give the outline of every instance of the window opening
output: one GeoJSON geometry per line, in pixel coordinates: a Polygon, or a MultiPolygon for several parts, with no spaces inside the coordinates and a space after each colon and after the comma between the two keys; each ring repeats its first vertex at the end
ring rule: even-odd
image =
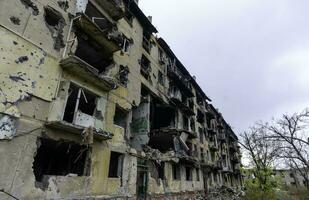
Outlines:
{"type": "Polygon", "coordinates": [[[121,106],[116,105],[114,119],[114,124],[119,126],[125,129],[127,128],[127,122],[128,116],[128,112],[120,107],[121,106]]]}
{"type": "Polygon", "coordinates": [[[180,165],[179,165],[175,163],[174,162],[172,166],[173,174],[173,179],[176,180],[180,180],[181,178],[181,176],[180,165]]]}
{"type": "Polygon", "coordinates": [[[78,176],[88,176],[90,173],[90,155],[89,157],[90,151],[89,147],[84,145],[80,145],[76,143],[71,142],[57,141],[50,139],[41,138],[38,142],[40,144],[35,157],[34,156],[33,168],[36,181],[40,182],[43,180],[43,176],[46,175],[65,176],[69,174],[75,174],[78,176]]]}
{"type": "Polygon", "coordinates": [[[78,87],[73,84],[70,84],[69,92],[68,93],[68,97],[64,114],[63,119],[65,121],[71,123],[73,123],[76,112],[79,111],[83,113],[88,115],[93,116],[94,112],[96,108],[96,102],[97,96],[94,95],[86,90],[83,89],[78,87]]]}
{"type": "Polygon", "coordinates": [[[110,156],[109,173],[109,178],[120,178],[122,175],[123,159],[123,154],[115,152],[112,151],[110,156]]]}

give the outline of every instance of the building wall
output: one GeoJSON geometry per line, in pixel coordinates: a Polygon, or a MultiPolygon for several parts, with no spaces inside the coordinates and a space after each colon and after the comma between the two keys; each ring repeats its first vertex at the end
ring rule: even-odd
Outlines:
{"type": "MultiPolygon", "coordinates": [[[[143,151],[142,147],[148,143],[149,138],[148,131],[141,135],[135,135],[132,124],[136,123],[132,116],[134,112],[141,104],[141,92],[142,84],[148,91],[151,99],[158,99],[165,105],[171,105],[168,91],[171,81],[167,71],[167,65],[159,62],[159,48],[164,52],[155,35],[151,35],[152,47],[149,54],[142,46],[144,27],[138,17],[134,17],[131,25],[123,18],[116,20],[108,14],[107,8],[101,6],[95,1],[91,1],[118,29],[125,37],[133,41],[128,52],[118,51],[113,53],[113,60],[103,75],[117,82],[120,66],[128,66],[129,70],[127,87],[120,84],[116,88],[109,89],[99,86],[96,82],[98,78],[85,79],[78,73],[71,73],[61,67],[61,62],[70,56],[70,52],[77,48],[77,44],[72,42],[77,36],[75,26],[71,27],[71,23],[77,11],[76,4],[88,2],[73,0],[64,5],[65,1],[49,0],[2,0],[0,4],[0,120],[0,157],[3,161],[0,170],[0,188],[21,199],[72,199],[95,198],[99,199],[118,198],[136,198],[138,159],[145,159],[149,163],[157,162],[143,151]],[[86,145],[90,152],[90,174],[85,176],[77,176],[73,174],[53,176],[48,176],[43,186],[38,183],[34,174],[34,163],[40,147],[40,138],[48,138],[58,142],[69,141],[81,145],[86,145]],[[89,133],[94,138],[93,142],[85,141],[86,136],[81,137],[89,127],[83,127],[84,131],[77,134],[78,126],[65,124],[60,126],[70,94],[70,83],[98,96],[95,107],[95,120],[92,129],[97,129],[113,135],[110,139],[98,139],[95,134],[89,133]],[[109,173],[111,152],[117,152],[123,155],[123,160],[121,176],[114,178],[109,178],[109,173]],[[50,8],[59,15],[62,21],[56,27],[50,27],[45,19],[46,13],[45,8],[50,8]],[[151,63],[150,80],[146,80],[140,73],[140,60],[143,54],[151,63]],[[126,128],[114,124],[116,107],[123,109],[127,114],[126,128]],[[159,70],[164,76],[164,85],[159,84],[158,77],[159,70]],[[66,45],[67,39],[71,41],[66,45]]],[[[238,186],[222,182],[222,169],[215,170],[211,167],[192,166],[192,181],[186,181],[185,165],[180,164],[181,172],[181,180],[174,180],[173,176],[172,163],[180,163],[179,158],[171,158],[164,161],[165,165],[164,171],[165,180],[160,179],[153,174],[150,166],[147,172],[148,181],[147,186],[147,197],[155,199],[162,199],[168,196],[175,199],[195,196],[210,188],[224,184],[230,186],[238,186]],[[220,178],[214,182],[214,170],[220,178]],[[196,176],[196,168],[199,169],[199,182],[196,176]]],[[[198,137],[190,141],[192,145],[197,147],[198,154],[195,158],[199,164],[201,158],[201,148],[209,152],[209,139],[205,131],[205,136],[202,143],[198,137]]],[[[175,129],[183,129],[184,115],[180,107],[173,105],[177,113],[175,129]]],[[[211,112],[218,120],[223,117],[213,108],[207,107],[209,101],[204,99],[203,112],[211,112]]],[[[145,109],[148,113],[139,126],[145,126],[150,131],[150,110],[145,109]]],[[[199,128],[207,128],[206,123],[198,123],[194,114],[195,127],[189,129],[198,132],[199,128]]],[[[197,113],[198,102],[194,96],[194,112],[197,113]]],[[[6,194],[0,192],[0,199],[10,199],[6,194]]],[[[230,141],[238,140],[235,134],[231,133],[230,141]]],[[[196,96],[199,89],[193,87],[192,92],[196,96]]],[[[228,174],[229,178],[233,178],[232,174],[237,172],[232,170],[228,174]]],[[[228,155],[228,161],[231,167],[230,156],[228,155]]],[[[209,154],[204,158],[210,160],[209,154]]],[[[230,129],[226,123],[226,129],[230,129]]]]}

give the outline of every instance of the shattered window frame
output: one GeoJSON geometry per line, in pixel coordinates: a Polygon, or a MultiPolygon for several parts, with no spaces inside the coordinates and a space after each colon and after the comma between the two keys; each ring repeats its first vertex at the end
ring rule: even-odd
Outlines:
{"type": "Polygon", "coordinates": [[[62,120],[72,124],[76,123],[76,116],[78,112],[79,111],[84,114],[91,116],[95,119],[95,112],[97,108],[97,104],[98,102],[99,96],[92,92],[72,82],[70,82],[68,93],[66,99],[66,101],[63,113],[62,120]],[[82,97],[87,104],[88,104],[87,95],[85,94],[91,95],[92,98],[95,98],[95,102],[93,106],[93,110],[92,114],[90,114],[83,112],[80,109],[81,101],[82,97]],[[74,100],[75,104],[74,105],[74,111],[72,121],[71,120],[69,121],[65,119],[69,113],[66,113],[70,102],[68,102],[70,97],[70,95],[72,95],[74,87],[76,88],[74,89],[78,89],[76,98],[74,100]]]}
{"type": "Polygon", "coordinates": [[[123,40],[121,49],[123,53],[127,53],[128,55],[130,52],[130,48],[131,50],[132,44],[133,44],[132,39],[128,39],[124,34],[123,36],[123,40]]]}
{"type": "Polygon", "coordinates": [[[165,80],[164,75],[159,69],[158,72],[158,83],[163,86],[165,85],[165,80]]]}

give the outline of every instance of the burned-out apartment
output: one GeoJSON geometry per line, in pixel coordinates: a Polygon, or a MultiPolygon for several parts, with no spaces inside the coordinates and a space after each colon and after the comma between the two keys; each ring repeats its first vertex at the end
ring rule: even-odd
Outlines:
{"type": "Polygon", "coordinates": [[[223,186],[238,188],[242,185],[242,177],[240,171],[240,162],[241,156],[236,136],[231,128],[178,58],[163,39],[157,36],[157,30],[151,22],[151,17],[146,17],[139,7],[137,1],[126,0],[0,0],[0,156],[1,160],[0,175],[0,199],[9,200],[13,196],[20,199],[193,199],[200,195],[204,195],[213,188],[223,186]]]}

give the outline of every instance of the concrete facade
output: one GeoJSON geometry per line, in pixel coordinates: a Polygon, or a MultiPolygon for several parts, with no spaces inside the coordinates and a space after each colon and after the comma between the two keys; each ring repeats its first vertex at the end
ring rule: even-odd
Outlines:
{"type": "Polygon", "coordinates": [[[211,188],[220,186],[241,187],[240,161],[241,156],[235,135],[220,113],[212,106],[211,101],[205,94],[163,39],[156,36],[157,30],[139,8],[135,1],[125,0],[1,0],[0,5],[0,156],[2,160],[0,170],[0,199],[10,199],[8,193],[20,199],[185,199],[203,195],[211,188]]]}

